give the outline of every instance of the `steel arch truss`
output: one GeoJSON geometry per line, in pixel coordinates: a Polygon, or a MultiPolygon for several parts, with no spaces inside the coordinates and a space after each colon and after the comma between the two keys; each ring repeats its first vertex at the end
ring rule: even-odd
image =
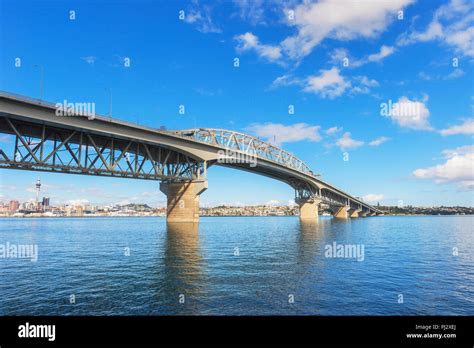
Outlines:
{"type": "Polygon", "coordinates": [[[242,133],[221,129],[207,129],[200,128],[196,129],[174,131],[175,134],[202,142],[218,146],[228,150],[237,151],[244,154],[272,161],[295,170],[299,171],[308,175],[315,176],[308,166],[304,162],[293,155],[269,143],[248,135],[242,133]]]}
{"type": "Polygon", "coordinates": [[[45,125],[30,123],[5,117],[0,117],[0,128],[2,132],[12,136],[14,144],[2,144],[0,151],[0,168],[18,169],[118,177],[168,181],[183,181],[204,178],[206,174],[206,162],[194,159],[184,154],[163,147],[134,140],[118,138],[110,135],[96,134],[84,131],[61,129],[45,125]]]}

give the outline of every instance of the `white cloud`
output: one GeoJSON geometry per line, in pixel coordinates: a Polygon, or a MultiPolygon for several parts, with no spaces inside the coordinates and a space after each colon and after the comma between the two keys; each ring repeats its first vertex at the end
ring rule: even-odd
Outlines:
{"type": "Polygon", "coordinates": [[[370,79],[366,76],[356,76],[351,79],[347,78],[340,74],[340,70],[336,67],[332,67],[331,69],[325,70],[324,69],[320,70],[318,74],[308,76],[302,79],[296,78],[289,75],[284,75],[277,78],[273,81],[272,86],[273,87],[296,85],[300,86],[304,92],[316,94],[322,98],[334,99],[346,93],[352,94],[369,93],[371,88],[379,85],[376,80],[370,79]]]}
{"type": "Polygon", "coordinates": [[[395,50],[396,49],[392,46],[389,46],[383,45],[378,53],[369,55],[367,59],[371,62],[377,62],[382,60],[392,54],[395,50]]]}
{"type": "Polygon", "coordinates": [[[384,199],[384,195],[382,194],[367,194],[362,197],[363,201],[368,202],[375,202],[380,201],[384,199]]]}
{"type": "Polygon", "coordinates": [[[427,73],[423,71],[422,71],[417,75],[423,80],[429,81],[432,80],[449,80],[456,79],[464,75],[465,73],[462,69],[458,68],[456,68],[450,73],[446,75],[442,75],[440,74],[432,75],[427,73]]]}
{"type": "Polygon", "coordinates": [[[438,40],[454,48],[455,52],[474,58],[474,27],[471,25],[474,19],[474,3],[470,0],[452,0],[447,4],[443,5],[436,10],[432,19],[424,31],[419,32],[415,31],[403,34],[398,41],[398,45],[405,45],[420,42],[425,42],[438,40]]]}
{"type": "Polygon", "coordinates": [[[90,65],[94,65],[95,61],[96,63],[97,58],[94,56],[85,56],[87,57],[82,57],[80,58],[86,62],[86,63],[90,65]]]}
{"type": "Polygon", "coordinates": [[[321,141],[321,137],[319,133],[320,126],[312,126],[305,123],[299,123],[287,126],[282,124],[272,123],[266,123],[264,124],[254,124],[249,126],[247,130],[253,133],[257,136],[263,138],[267,141],[274,143],[276,145],[280,145],[284,143],[301,141],[305,140],[313,142],[321,141]]]}
{"type": "Polygon", "coordinates": [[[462,188],[474,189],[474,144],[453,149],[443,151],[443,155],[446,159],[445,163],[426,168],[416,169],[413,173],[414,177],[421,179],[430,179],[437,183],[443,184],[446,183],[455,183],[462,188]]]}
{"type": "Polygon", "coordinates": [[[454,70],[451,73],[444,77],[444,79],[455,79],[460,77],[464,75],[466,73],[461,69],[458,68],[454,70]]]}
{"type": "MultiPolygon", "coordinates": [[[[305,1],[295,6],[296,1],[289,0],[283,3],[277,2],[272,2],[268,10],[285,14],[285,23],[295,29],[296,33],[285,38],[278,44],[269,46],[275,52],[279,51],[281,55],[274,62],[280,62],[284,59],[299,61],[307,55],[325,39],[331,39],[346,41],[361,38],[375,38],[384,31],[397,15],[397,12],[416,0],[369,1],[345,1],[337,0],[305,1]],[[294,12],[294,19],[289,19],[287,14],[290,9],[294,12]]],[[[240,17],[248,20],[252,25],[265,23],[264,18],[264,8],[262,0],[234,0],[240,11],[240,17]]],[[[373,61],[379,61],[392,53],[393,48],[382,46],[381,51],[370,56],[373,61]]],[[[366,58],[364,63],[370,61],[366,58]]]]}
{"type": "Polygon", "coordinates": [[[263,204],[266,206],[275,206],[280,205],[280,202],[277,200],[270,200],[265,203],[263,204]]]}
{"type": "Polygon", "coordinates": [[[421,71],[418,75],[420,79],[427,81],[432,80],[434,77],[433,76],[429,74],[424,72],[425,71],[421,71]]]}
{"type": "Polygon", "coordinates": [[[321,70],[319,75],[315,75],[309,76],[306,80],[306,86],[304,87],[304,91],[314,93],[319,95],[324,98],[332,99],[341,95],[352,85],[340,74],[339,68],[334,67],[329,70],[321,70]]]}
{"type": "Polygon", "coordinates": [[[291,75],[286,74],[276,78],[272,83],[271,88],[276,88],[282,86],[301,85],[302,85],[302,83],[300,79],[296,78],[291,75]]]}
{"type": "Polygon", "coordinates": [[[351,138],[351,133],[349,132],[345,132],[341,138],[337,140],[336,145],[340,147],[341,150],[354,149],[355,149],[363,145],[365,143],[362,141],[356,140],[351,138]]]}
{"type": "Polygon", "coordinates": [[[342,129],[342,127],[340,127],[334,126],[329,128],[325,131],[327,135],[332,135],[341,131],[342,129]]]}
{"type": "Polygon", "coordinates": [[[281,51],[280,47],[276,46],[266,45],[260,43],[258,37],[248,31],[247,33],[240,35],[236,36],[235,39],[238,43],[237,50],[240,52],[250,50],[254,50],[259,56],[271,61],[276,61],[281,58],[281,51]]]}
{"type": "Polygon", "coordinates": [[[370,88],[378,86],[379,84],[376,80],[370,79],[366,76],[355,76],[350,79],[340,74],[340,70],[336,67],[332,67],[331,69],[325,70],[323,69],[319,71],[319,74],[310,75],[304,78],[297,78],[290,75],[283,75],[275,79],[272,83],[271,88],[275,88],[283,86],[287,86],[296,85],[301,87],[304,92],[316,94],[322,98],[326,98],[333,99],[342,95],[345,93],[353,94],[370,93],[370,88]]]}
{"type": "Polygon", "coordinates": [[[351,94],[366,94],[370,92],[370,88],[379,86],[379,84],[376,80],[372,79],[370,79],[366,76],[355,76],[352,83],[351,84],[352,87],[350,91],[351,94]]]}
{"type": "Polygon", "coordinates": [[[453,149],[449,149],[442,151],[442,153],[445,158],[449,158],[460,155],[464,155],[469,154],[474,152],[474,145],[465,145],[467,146],[463,146],[453,149]]]}
{"type": "Polygon", "coordinates": [[[454,135],[461,134],[470,135],[474,134],[474,119],[469,119],[459,125],[452,126],[442,130],[440,130],[440,133],[444,136],[454,135]]]}
{"type": "Polygon", "coordinates": [[[383,136],[382,136],[375,139],[368,144],[371,146],[378,146],[390,140],[390,138],[383,136]]]}
{"type": "Polygon", "coordinates": [[[341,65],[343,64],[345,59],[348,59],[352,66],[352,60],[350,57],[349,52],[347,49],[341,48],[334,48],[329,54],[330,60],[328,61],[334,65],[341,65]]]}
{"type": "Polygon", "coordinates": [[[421,130],[431,130],[432,128],[429,123],[429,117],[430,113],[424,102],[425,101],[417,101],[408,99],[405,95],[398,99],[398,101],[393,103],[390,99],[388,103],[381,103],[381,115],[391,119],[401,127],[405,128],[421,130]]]}
{"type": "Polygon", "coordinates": [[[239,12],[239,16],[242,20],[246,20],[252,25],[262,24],[266,24],[264,19],[265,9],[265,0],[233,0],[234,5],[238,8],[239,12]]]}
{"type": "Polygon", "coordinates": [[[306,1],[295,7],[295,17],[293,21],[288,21],[288,25],[293,25],[297,30],[297,34],[289,37],[282,41],[281,45],[286,55],[292,59],[300,59],[307,55],[322,41],[327,38],[345,41],[360,38],[374,38],[384,31],[396,16],[396,12],[414,1],[412,0],[368,1],[353,1],[324,0],[317,2],[306,1]]]}
{"type": "Polygon", "coordinates": [[[222,31],[218,26],[214,24],[211,15],[211,8],[208,6],[202,6],[201,9],[198,9],[198,4],[196,0],[193,4],[192,8],[188,10],[185,14],[184,21],[189,24],[193,24],[196,25],[197,30],[203,33],[221,33],[222,31]]]}
{"type": "Polygon", "coordinates": [[[389,46],[383,45],[377,53],[371,54],[363,58],[359,59],[350,56],[348,50],[341,48],[337,48],[333,50],[330,54],[330,62],[335,65],[343,65],[347,62],[347,68],[356,68],[371,62],[378,62],[389,56],[395,52],[395,48],[393,46],[389,46]]]}

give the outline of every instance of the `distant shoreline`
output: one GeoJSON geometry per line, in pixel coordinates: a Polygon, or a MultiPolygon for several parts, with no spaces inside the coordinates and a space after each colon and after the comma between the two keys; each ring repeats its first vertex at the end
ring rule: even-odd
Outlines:
{"type": "MultiPolygon", "coordinates": [[[[36,218],[55,219],[62,218],[66,219],[87,218],[161,218],[165,219],[167,216],[153,215],[95,215],[73,216],[38,216],[27,215],[23,216],[0,216],[0,219],[12,218],[19,219],[29,219],[36,218]]],[[[458,216],[474,216],[474,214],[385,214],[378,217],[410,217],[431,216],[435,217],[458,216]]],[[[300,215],[200,215],[200,217],[214,217],[218,218],[235,217],[250,217],[254,218],[269,217],[276,217],[280,218],[291,217],[297,217],[300,215]]],[[[317,216],[320,217],[327,217],[329,218],[334,216],[322,215],[317,216]]]]}

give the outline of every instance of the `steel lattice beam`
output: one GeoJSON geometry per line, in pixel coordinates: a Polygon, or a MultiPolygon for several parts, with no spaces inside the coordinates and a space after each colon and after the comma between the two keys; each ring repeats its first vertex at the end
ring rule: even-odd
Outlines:
{"type": "Polygon", "coordinates": [[[4,168],[92,175],[120,177],[166,181],[182,181],[202,178],[205,174],[206,161],[199,161],[177,152],[154,144],[120,139],[116,137],[89,133],[88,132],[62,129],[15,120],[5,117],[1,117],[0,122],[5,123],[3,129],[8,129],[8,133],[15,137],[14,144],[9,154],[7,149],[0,149],[0,167],[4,168]]]}

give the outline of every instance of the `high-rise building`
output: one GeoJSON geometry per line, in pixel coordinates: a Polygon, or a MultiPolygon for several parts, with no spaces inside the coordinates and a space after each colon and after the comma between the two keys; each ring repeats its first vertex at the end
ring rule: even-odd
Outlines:
{"type": "Polygon", "coordinates": [[[9,211],[12,213],[16,212],[19,208],[19,202],[15,200],[11,200],[9,203],[9,211]]]}
{"type": "Polygon", "coordinates": [[[82,216],[84,215],[84,211],[83,206],[79,205],[78,204],[75,208],[76,216],[82,216]]]}
{"type": "Polygon", "coordinates": [[[43,210],[47,210],[48,207],[49,209],[50,202],[50,198],[48,197],[43,197],[42,202],[42,204],[43,210]]]}

